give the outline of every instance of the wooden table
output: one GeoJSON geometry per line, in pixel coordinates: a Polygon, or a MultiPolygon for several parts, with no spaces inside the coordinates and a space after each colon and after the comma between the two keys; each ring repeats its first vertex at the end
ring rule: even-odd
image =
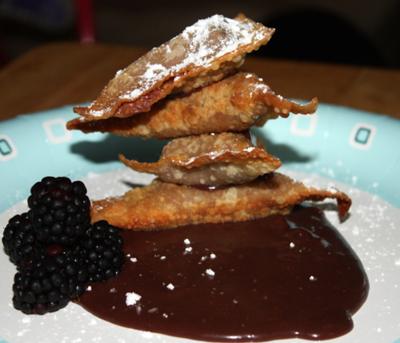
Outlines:
{"type": "MultiPolygon", "coordinates": [[[[18,114],[47,109],[58,106],[86,101],[94,99],[108,80],[113,77],[116,71],[127,65],[146,51],[141,48],[96,44],[58,43],[44,46],[34,49],[0,70],[0,120],[13,117],[18,114]]],[[[255,72],[266,80],[274,90],[288,97],[309,99],[317,95],[321,102],[333,103],[389,115],[400,119],[400,70],[388,70],[327,64],[297,62],[281,60],[253,58],[249,57],[245,65],[245,69],[255,72]]]]}

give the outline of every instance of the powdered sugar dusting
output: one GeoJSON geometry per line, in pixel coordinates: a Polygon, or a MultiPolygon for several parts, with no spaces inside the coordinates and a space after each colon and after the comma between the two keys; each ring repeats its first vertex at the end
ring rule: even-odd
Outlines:
{"type": "Polygon", "coordinates": [[[214,59],[235,51],[241,46],[249,44],[256,40],[262,39],[264,34],[258,30],[254,30],[254,25],[246,22],[241,22],[219,15],[215,15],[206,19],[199,20],[194,24],[183,31],[182,37],[190,43],[189,47],[192,52],[188,54],[186,58],[182,63],[182,67],[191,64],[198,66],[209,66],[214,59]],[[218,41],[216,41],[214,36],[216,31],[222,31],[225,35],[218,35],[218,41]]]}
{"type": "MultiPolygon", "coordinates": [[[[246,21],[239,21],[225,17],[221,15],[213,15],[215,16],[200,20],[185,29],[181,34],[159,48],[165,58],[164,62],[147,64],[145,73],[139,77],[137,88],[130,90],[124,94],[120,95],[120,99],[127,100],[134,100],[147,90],[152,88],[159,81],[172,75],[176,76],[176,80],[178,80],[180,70],[190,67],[202,67],[207,68],[217,59],[225,55],[233,53],[241,47],[263,39],[266,34],[264,30],[256,29],[255,23],[246,21]],[[176,64],[170,63],[176,60],[176,64]]],[[[90,111],[91,115],[96,116],[101,115],[101,110],[96,111],[90,111]]]]}
{"type": "Polygon", "coordinates": [[[209,268],[207,270],[206,268],[205,274],[212,278],[215,276],[215,271],[213,269],[209,268]]]}
{"type": "Polygon", "coordinates": [[[168,283],[166,286],[167,289],[172,291],[173,289],[174,291],[175,287],[172,283],[168,283]]]}
{"type": "Polygon", "coordinates": [[[139,97],[145,89],[150,88],[154,85],[156,81],[168,75],[168,69],[160,64],[147,64],[147,69],[141,78],[142,82],[142,87],[134,89],[131,91],[120,96],[121,99],[125,99],[129,100],[134,99],[139,97]]]}
{"type": "MultiPolygon", "coordinates": [[[[106,111],[102,109],[103,110],[95,110],[91,109],[90,111],[90,115],[94,117],[99,117],[103,116],[106,111]]],[[[84,117],[80,117],[81,121],[85,121],[85,118],[84,117]]]]}
{"type": "Polygon", "coordinates": [[[126,298],[125,302],[127,306],[132,306],[136,304],[140,301],[142,297],[138,294],[134,292],[128,292],[125,294],[126,298]]]}

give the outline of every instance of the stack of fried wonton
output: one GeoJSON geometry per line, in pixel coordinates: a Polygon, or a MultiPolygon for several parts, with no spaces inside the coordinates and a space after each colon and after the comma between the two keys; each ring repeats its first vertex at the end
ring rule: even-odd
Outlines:
{"type": "Polygon", "coordinates": [[[278,158],[269,154],[263,147],[253,144],[248,131],[250,127],[264,125],[267,120],[292,114],[313,114],[317,106],[317,98],[302,106],[274,93],[263,80],[253,74],[239,71],[246,54],[257,49],[268,42],[274,31],[241,15],[233,19],[217,15],[199,21],[165,44],[153,49],[123,70],[118,72],[103,90],[97,99],[87,107],[77,107],[73,110],[81,116],[69,122],[68,128],[89,132],[100,131],[121,135],[172,139],[164,148],[158,163],[142,163],[119,155],[122,162],[136,171],[156,174],[158,177],[150,185],[130,190],[123,196],[94,202],[92,209],[92,221],[104,219],[114,226],[132,229],[148,229],[169,228],[190,224],[248,220],[273,214],[289,212],[293,206],[307,200],[337,199],[340,215],[345,216],[352,201],[342,192],[309,188],[275,171],[281,164],[278,158]]]}

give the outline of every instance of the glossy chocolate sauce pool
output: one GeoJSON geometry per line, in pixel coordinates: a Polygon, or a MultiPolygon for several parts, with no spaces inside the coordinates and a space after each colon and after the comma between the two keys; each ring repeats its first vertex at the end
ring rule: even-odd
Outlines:
{"type": "Polygon", "coordinates": [[[102,283],[92,285],[92,290],[85,293],[79,302],[84,308],[103,319],[127,327],[205,341],[265,341],[275,339],[296,337],[314,340],[331,338],[342,335],[351,330],[353,325],[351,317],[366,299],[368,291],[368,280],[360,261],[335,228],[328,223],[318,208],[298,208],[287,216],[276,216],[248,222],[189,226],[183,228],[152,232],[123,231],[127,260],[119,276],[102,283]]]}

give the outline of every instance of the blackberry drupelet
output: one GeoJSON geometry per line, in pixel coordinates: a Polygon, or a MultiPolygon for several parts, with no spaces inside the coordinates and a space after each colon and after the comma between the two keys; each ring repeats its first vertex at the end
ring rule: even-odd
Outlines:
{"type": "Polygon", "coordinates": [[[47,244],[60,244],[64,246],[70,246],[76,243],[85,233],[90,222],[90,203],[89,199],[86,195],[86,188],[81,181],[72,182],[68,177],[45,177],[31,188],[31,194],[28,199],[28,204],[30,208],[31,218],[38,241],[47,244]]]}
{"type": "Polygon", "coordinates": [[[85,257],[90,281],[103,281],[118,274],[124,261],[124,256],[122,248],[123,242],[118,229],[110,225],[105,221],[100,221],[93,224],[86,233],[86,237],[81,243],[81,248],[85,257]]]}
{"type": "Polygon", "coordinates": [[[17,265],[24,265],[29,264],[32,259],[39,253],[43,252],[44,248],[42,244],[38,243],[34,232],[29,213],[25,213],[16,215],[10,219],[4,230],[2,241],[5,253],[9,256],[12,262],[17,265]]]}

